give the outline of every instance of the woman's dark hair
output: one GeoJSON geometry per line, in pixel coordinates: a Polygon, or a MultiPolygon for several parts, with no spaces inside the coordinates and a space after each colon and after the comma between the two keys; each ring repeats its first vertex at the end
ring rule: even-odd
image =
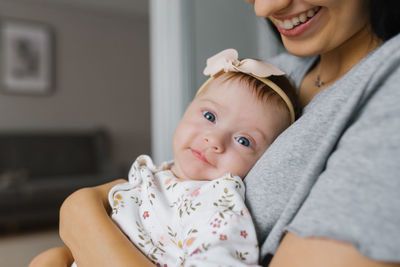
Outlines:
{"type": "MultiPolygon", "coordinates": [[[[396,35],[400,32],[400,0],[368,0],[369,7],[370,11],[370,21],[373,32],[381,39],[385,41],[391,38],[396,35]]],[[[266,18],[267,23],[271,26],[276,37],[281,41],[281,36],[279,32],[270,20],[266,18]]]]}
{"type": "Polygon", "coordinates": [[[370,22],[372,27],[372,31],[381,39],[385,41],[389,39],[394,36],[400,32],[400,0],[369,0],[370,16],[370,22]]]}

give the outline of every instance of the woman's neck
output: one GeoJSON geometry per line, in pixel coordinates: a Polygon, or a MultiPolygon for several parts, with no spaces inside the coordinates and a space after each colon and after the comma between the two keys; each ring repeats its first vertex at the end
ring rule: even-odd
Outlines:
{"type": "Polygon", "coordinates": [[[320,55],[320,60],[316,69],[319,70],[320,80],[326,80],[325,86],[326,86],[336,81],[349,71],[354,66],[378,46],[379,46],[381,42],[371,31],[367,26],[357,33],[350,39],[337,48],[326,53],[320,55]]]}
{"type": "Polygon", "coordinates": [[[299,92],[300,103],[303,107],[309,103],[316,94],[326,87],[338,80],[350,70],[354,66],[374,49],[381,44],[381,40],[376,37],[371,31],[369,27],[365,27],[357,33],[351,38],[340,46],[328,52],[321,54],[319,62],[315,66],[305,77],[299,92]]]}

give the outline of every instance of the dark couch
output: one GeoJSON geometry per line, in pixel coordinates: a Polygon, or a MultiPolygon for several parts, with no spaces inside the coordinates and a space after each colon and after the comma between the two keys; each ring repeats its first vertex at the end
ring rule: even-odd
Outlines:
{"type": "Polygon", "coordinates": [[[101,130],[81,132],[16,132],[0,133],[0,229],[20,227],[21,228],[32,227],[41,225],[56,224],[58,220],[59,208],[65,198],[74,191],[80,188],[104,183],[120,176],[110,163],[110,138],[106,131],[101,130]]]}

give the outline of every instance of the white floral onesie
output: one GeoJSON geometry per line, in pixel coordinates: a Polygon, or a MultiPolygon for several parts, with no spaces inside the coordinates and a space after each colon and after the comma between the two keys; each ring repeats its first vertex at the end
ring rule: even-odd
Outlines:
{"type": "Polygon", "coordinates": [[[160,168],[155,167],[150,157],[142,154],[133,164],[129,173],[129,182],[117,185],[109,191],[109,200],[113,210],[112,217],[119,227],[142,252],[158,266],[168,267],[177,266],[208,266],[249,266],[258,264],[259,251],[254,226],[250,215],[244,203],[244,184],[239,177],[228,174],[218,179],[210,181],[186,180],[176,178],[170,170],[171,165],[166,163],[160,168]]]}

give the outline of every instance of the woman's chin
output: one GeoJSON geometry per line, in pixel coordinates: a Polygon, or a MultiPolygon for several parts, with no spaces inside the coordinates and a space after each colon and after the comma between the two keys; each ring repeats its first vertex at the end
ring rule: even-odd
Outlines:
{"type": "Polygon", "coordinates": [[[308,57],[320,54],[323,52],[321,48],[311,44],[305,42],[288,40],[283,39],[283,43],[286,50],[293,55],[300,57],[308,57]]]}

